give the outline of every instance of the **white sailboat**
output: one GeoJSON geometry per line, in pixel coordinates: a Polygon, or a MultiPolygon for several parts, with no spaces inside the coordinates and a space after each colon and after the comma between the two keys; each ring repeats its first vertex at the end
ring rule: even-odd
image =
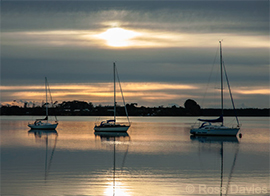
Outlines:
{"type": "Polygon", "coordinates": [[[205,135],[224,136],[236,136],[240,128],[239,121],[237,115],[236,116],[237,126],[233,127],[228,127],[224,126],[223,111],[223,68],[224,70],[228,87],[230,95],[233,108],[235,110],[234,102],[233,100],[227,75],[223,60],[222,59],[222,50],[221,41],[219,41],[220,47],[220,62],[221,82],[221,115],[216,119],[197,119],[202,122],[204,122],[198,127],[193,126],[190,131],[190,134],[197,135],[205,135]]]}
{"type": "Polygon", "coordinates": [[[127,111],[121,86],[115,63],[113,63],[113,67],[114,83],[114,119],[106,120],[107,121],[102,121],[99,125],[95,125],[94,130],[97,132],[125,132],[129,129],[130,125],[130,121],[129,120],[127,111]],[[128,125],[122,124],[116,122],[116,101],[116,73],[117,75],[118,81],[121,92],[124,105],[127,118],[128,122],[128,125]]]}
{"type": "Polygon", "coordinates": [[[30,129],[47,130],[51,130],[56,129],[56,128],[58,124],[58,122],[56,118],[54,123],[50,123],[48,119],[48,100],[47,102],[48,98],[47,99],[48,89],[50,93],[49,85],[46,76],[45,79],[45,84],[46,100],[46,104],[45,102],[46,108],[46,117],[43,119],[36,119],[34,123],[32,124],[28,124],[28,127],[32,128],[30,129]]]}

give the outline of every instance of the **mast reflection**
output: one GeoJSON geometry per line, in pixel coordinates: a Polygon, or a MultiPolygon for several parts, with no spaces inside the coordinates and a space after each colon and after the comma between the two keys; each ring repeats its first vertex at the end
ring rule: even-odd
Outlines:
{"type": "Polygon", "coordinates": [[[38,140],[42,141],[44,138],[46,146],[45,163],[45,180],[47,180],[47,177],[49,173],[53,158],[53,157],[56,147],[57,142],[58,134],[56,130],[30,130],[29,129],[28,134],[34,135],[36,140],[38,140]],[[53,146],[49,161],[48,160],[48,141],[50,136],[50,138],[54,137],[54,146],[53,146]]]}
{"type": "MultiPolygon", "coordinates": [[[[120,187],[116,187],[116,144],[118,145],[125,144],[126,141],[130,141],[130,137],[128,133],[126,132],[96,132],[94,133],[96,137],[101,139],[101,142],[113,142],[113,165],[113,177],[112,187],[109,187],[108,188],[105,192],[106,195],[111,195],[115,196],[126,195],[123,190],[120,189],[120,187]]],[[[124,166],[125,161],[128,153],[128,149],[129,145],[128,143],[127,146],[123,159],[121,169],[121,171],[124,166]]]]}
{"type": "MultiPolygon", "coordinates": [[[[220,144],[220,148],[219,152],[221,161],[220,170],[221,170],[220,177],[220,196],[225,193],[226,196],[229,192],[230,184],[233,172],[235,167],[236,161],[238,155],[239,149],[239,141],[237,137],[233,136],[224,137],[218,136],[197,136],[191,135],[190,138],[193,141],[197,141],[204,144],[212,144],[210,143],[216,144],[220,144]],[[223,180],[224,161],[224,144],[226,143],[237,144],[233,146],[235,147],[234,159],[231,168],[227,183],[226,188],[224,187],[223,180]]],[[[199,151],[201,150],[200,148],[199,151]]]]}

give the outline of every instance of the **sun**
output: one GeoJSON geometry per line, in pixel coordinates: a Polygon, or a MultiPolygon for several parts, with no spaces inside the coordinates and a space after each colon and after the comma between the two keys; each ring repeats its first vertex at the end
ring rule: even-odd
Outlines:
{"type": "Polygon", "coordinates": [[[103,39],[107,41],[107,45],[114,47],[123,47],[132,45],[132,43],[131,39],[140,35],[140,34],[130,30],[126,30],[122,28],[111,28],[106,31],[102,33],[97,35],[98,38],[103,39]]]}

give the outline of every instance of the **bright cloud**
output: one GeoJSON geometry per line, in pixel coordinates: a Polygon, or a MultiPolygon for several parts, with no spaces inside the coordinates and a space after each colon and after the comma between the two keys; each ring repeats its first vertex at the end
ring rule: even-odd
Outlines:
{"type": "MultiPolygon", "coordinates": [[[[195,96],[199,100],[203,98],[205,88],[201,86],[191,84],[187,85],[164,83],[140,83],[142,82],[135,83],[123,82],[122,87],[127,103],[133,102],[137,102],[142,105],[149,104],[155,106],[155,104],[150,104],[151,102],[156,103],[169,102],[167,101],[175,102],[179,105],[183,105],[185,100],[195,96]]],[[[113,95],[113,85],[110,83],[88,83],[90,84],[67,85],[52,85],[50,86],[54,100],[61,101],[74,100],[78,99],[91,101],[95,104],[106,104],[110,105],[112,103],[113,95]]],[[[5,96],[8,92],[8,99],[11,100],[22,99],[26,101],[40,103],[46,97],[42,86],[1,86],[2,92],[5,96]]],[[[243,88],[241,87],[233,89],[236,101],[242,97],[238,95],[263,95],[270,96],[270,90],[265,87],[251,88],[243,88]]],[[[217,96],[218,89],[211,90],[213,91],[207,90],[209,100],[206,101],[209,103],[203,106],[208,107],[213,103],[217,103],[219,100],[217,96]]],[[[117,94],[118,99],[121,100],[121,95],[119,91],[117,94]]],[[[11,103],[8,101],[3,101],[2,104],[11,103]]],[[[229,97],[225,98],[229,100],[229,97]]]]}
{"type": "Polygon", "coordinates": [[[237,48],[241,47],[248,48],[269,48],[268,36],[255,36],[245,35],[212,33],[202,34],[189,34],[180,32],[158,31],[160,32],[142,29],[126,30],[122,28],[110,28],[104,32],[90,31],[62,31],[22,32],[5,32],[1,33],[2,39],[2,44],[11,46],[20,45],[51,46],[89,47],[94,46],[104,48],[108,47],[143,48],[166,48],[170,47],[183,48],[187,47],[190,48],[196,48],[200,47],[205,48],[216,47],[219,40],[224,39],[227,47],[237,48]]]}

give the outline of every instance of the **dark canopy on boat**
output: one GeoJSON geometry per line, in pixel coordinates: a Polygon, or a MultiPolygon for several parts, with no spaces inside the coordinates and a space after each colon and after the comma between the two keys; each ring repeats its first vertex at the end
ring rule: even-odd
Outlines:
{"type": "Polygon", "coordinates": [[[198,119],[199,121],[208,122],[223,122],[223,118],[222,114],[219,118],[215,119],[198,119]]]}
{"type": "Polygon", "coordinates": [[[100,124],[100,126],[106,125],[104,124],[107,123],[115,122],[115,120],[108,120],[106,121],[102,121],[100,124]]]}
{"type": "Polygon", "coordinates": [[[39,121],[48,120],[48,117],[43,118],[45,119],[36,119],[36,121],[39,121]]]}

